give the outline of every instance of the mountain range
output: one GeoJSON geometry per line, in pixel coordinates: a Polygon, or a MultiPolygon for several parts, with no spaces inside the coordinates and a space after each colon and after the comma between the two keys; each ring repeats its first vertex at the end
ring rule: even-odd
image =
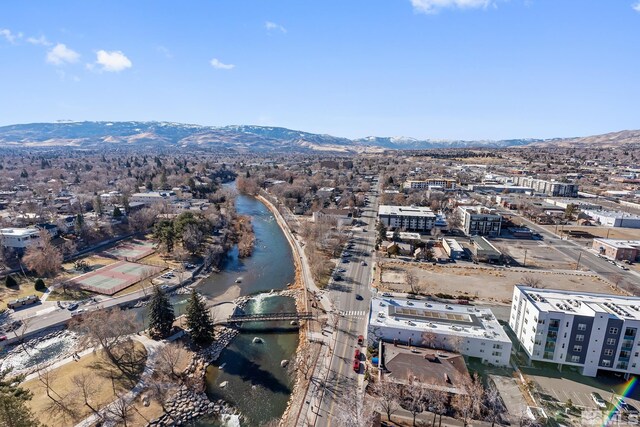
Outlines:
{"type": "Polygon", "coordinates": [[[19,124],[0,127],[0,147],[48,147],[65,146],[83,148],[99,148],[123,146],[175,148],[186,147],[218,148],[233,152],[316,152],[320,151],[340,153],[369,152],[388,150],[414,150],[444,148],[497,148],[519,146],[612,146],[625,144],[640,144],[640,131],[624,131],[594,136],[574,138],[490,140],[422,140],[405,137],[370,137],[351,139],[322,134],[317,134],[278,127],[242,125],[236,126],[215,127],[166,122],[92,122],[70,122],[19,124]]]}

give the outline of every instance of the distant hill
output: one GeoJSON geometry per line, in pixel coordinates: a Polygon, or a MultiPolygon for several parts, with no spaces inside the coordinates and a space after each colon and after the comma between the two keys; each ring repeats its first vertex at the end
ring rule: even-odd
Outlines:
{"type": "Polygon", "coordinates": [[[239,152],[320,152],[350,153],[367,151],[432,149],[441,148],[499,148],[503,147],[552,144],[557,145],[615,144],[640,141],[640,131],[626,131],[593,137],[549,140],[519,139],[494,141],[488,140],[469,141],[455,140],[421,140],[404,137],[371,137],[351,139],[322,134],[317,134],[277,127],[243,125],[237,126],[214,127],[166,122],[71,122],[22,124],[0,127],[0,146],[27,147],[66,146],[82,148],[103,148],[111,146],[170,147],[216,147],[224,151],[239,152]]]}
{"type": "Polygon", "coordinates": [[[538,141],[531,144],[533,146],[551,146],[551,145],[559,147],[588,147],[609,148],[624,145],[631,145],[640,144],[640,130],[625,130],[623,131],[615,132],[599,135],[583,137],[552,139],[542,141],[538,141]]]}

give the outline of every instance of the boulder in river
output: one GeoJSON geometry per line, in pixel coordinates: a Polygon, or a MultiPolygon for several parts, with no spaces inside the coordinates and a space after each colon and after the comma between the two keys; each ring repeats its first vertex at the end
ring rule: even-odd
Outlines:
{"type": "Polygon", "coordinates": [[[289,363],[289,361],[285,359],[280,362],[281,367],[286,367],[289,363]]]}
{"type": "Polygon", "coordinates": [[[220,388],[224,388],[228,385],[228,381],[225,381],[219,384],[220,388]]]}
{"type": "Polygon", "coordinates": [[[252,341],[254,343],[262,343],[264,342],[262,338],[258,337],[254,337],[252,341]]]}

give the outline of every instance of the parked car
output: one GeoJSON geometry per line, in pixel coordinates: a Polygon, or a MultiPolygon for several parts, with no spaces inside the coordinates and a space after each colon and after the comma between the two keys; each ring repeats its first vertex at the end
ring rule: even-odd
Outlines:
{"type": "Polygon", "coordinates": [[[364,261],[362,261],[361,264],[362,266],[366,266],[368,264],[364,261]]]}
{"type": "Polygon", "coordinates": [[[363,298],[360,294],[356,294],[355,297],[356,300],[363,300],[363,298]]]}
{"type": "Polygon", "coordinates": [[[78,308],[78,304],[77,303],[73,303],[71,304],[66,308],[70,311],[76,310],[78,308]]]}
{"type": "Polygon", "coordinates": [[[0,335],[0,341],[4,341],[7,340],[7,336],[5,335],[0,335]]]}
{"type": "Polygon", "coordinates": [[[358,345],[362,346],[364,343],[364,337],[363,335],[359,335],[358,338],[358,345]]]}
{"type": "Polygon", "coordinates": [[[597,407],[602,409],[606,409],[607,405],[606,406],[606,401],[597,393],[596,392],[592,392],[591,395],[592,399],[597,406],[597,407]]]}
{"type": "Polygon", "coordinates": [[[360,361],[358,360],[354,360],[353,365],[353,370],[358,373],[359,373],[360,369],[360,361]]]}
{"type": "Polygon", "coordinates": [[[356,349],[354,353],[354,359],[359,360],[360,360],[361,354],[360,349],[356,349]]]}

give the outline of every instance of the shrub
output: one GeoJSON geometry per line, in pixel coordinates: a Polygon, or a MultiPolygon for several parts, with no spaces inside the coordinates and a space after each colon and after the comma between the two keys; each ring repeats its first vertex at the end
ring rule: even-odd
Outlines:
{"type": "Polygon", "coordinates": [[[38,278],[35,282],[35,290],[38,291],[44,291],[46,290],[46,286],[44,280],[40,278],[38,278]]]}
{"type": "Polygon", "coordinates": [[[5,285],[8,287],[18,287],[18,283],[15,278],[11,275],[8,275],[5,280],[5,285]]]}

